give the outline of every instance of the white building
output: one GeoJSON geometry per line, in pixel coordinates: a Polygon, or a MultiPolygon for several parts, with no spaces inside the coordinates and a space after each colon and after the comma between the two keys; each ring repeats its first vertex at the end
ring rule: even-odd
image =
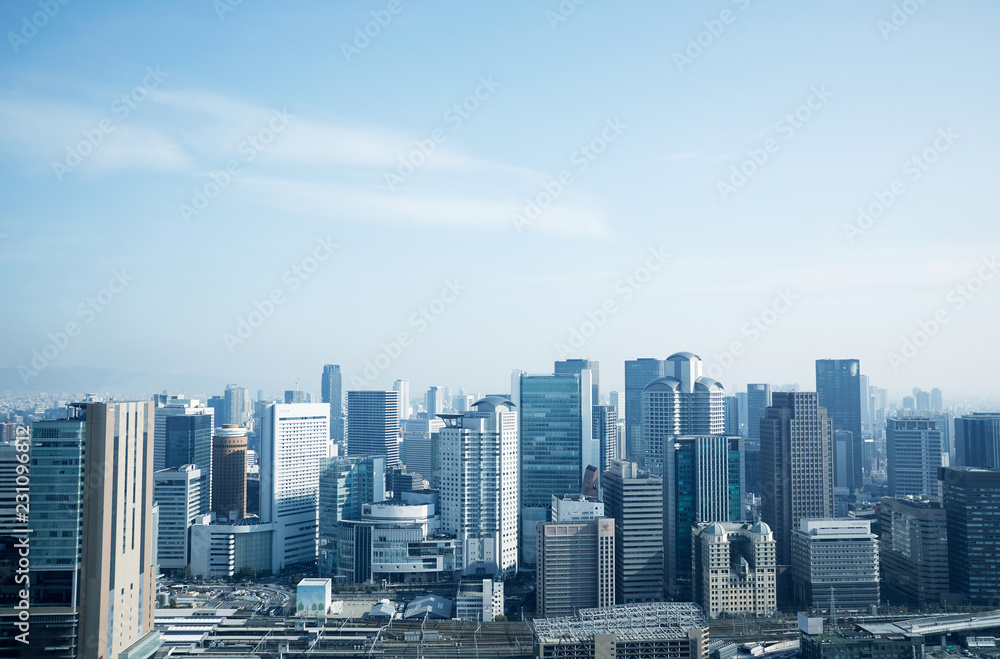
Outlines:
{"type": "Polygon", "coordinates": [[[693,530],[694,554],[694,588],[695,600],[712,619],[724,613],[733,614],[771,615],[776,609],[776,549],[772,530],[761,521],[752,525],[728,522],[702,523],[693,530]]]}
{"type": "Polygon", "coordinates": [[[249,568],[259,574],[267,574],[272,568],[272,546],[276,523],[262,524],[259,518],[251,517],[232,523],[211,523],[207,515],[190,527],[191,543],[190,562],[192,575],[197,578],[227,578],[235,576],[243,568],[249,568]]]}
{"type": "Polygon", "coordinates": [[[401,422],[411,418],[410,407],[410,388],[408,380],[398,379],[393,384],[393,391],[398,392],[399,396],[398,413],[398,417],[401,422]]]}
{"type": "Polygon", "coordinates": [[[321,403],[271,404],[266,410],[261,444],[260,487],[260,504],[261,518],[264,523],[276,522],[273,538],[272,571],[277,573],[290,565],[315,562],[317,556],[319,475],[321,461],[326,458],[329,435],[329,405],[321,403]]]}
{"type": "Polygon", "coordinates": [[[165,403],[157,402],[154,411],[154,447],[153,452],[154,470],[159,470],[165,468],[166,450],[166,418],[170,416],[206,414],[212,418],[211,431],[211,437],[215,434],[216,421],[214,417],[214,408],[203,405],[198,399],[189,399],[182,395],[168,395],[165,403]]]}
{"type": "Polygon", "coordinates": [[[568,494],[561,496],[552,495],[551,511],[550,518],[552,522],[565,522],[591,521],[605,516],[605,503],[577,494],[568,494]]]}
{"type": "Polygon", "coordinates": [[[502,581],[494,581],[491,577],[480,580],[462,580],[459,585],[455,602],[455,617],[462,620],[493,621],[499,615],[504,614],[504,587],[502,581]]]}
{"type": "Polygon", "coordinates": [[[836,608],[851,610],[867,610],[870,606],[880,604],[879,542],[877,536],[871,532],[869,519],[802,519],[799,528],[793,531],[791,539],[792,574],[794,594],[799,604],[819,609],[829,608],[831,587],[834,592],[836,608]]]}
{"type": "Polygon", "coordinates": [[[330,611],[332,602],[332,580],[320,578],[304,578],[296,585],[296,611],[299,616],[324,616],[330,611]]]}
{"type": "Polygon", "coordinates": [[[491,396],[474,403],[474,410],[463,414],[444,415],[446,426],[439,431],[440,453],[440,482],[436,484],[439,489],[442,513],[442,532],[456,534],[460,547],[459,566],[466,575],[499,577],[517,570],[518,532],[518,430],[517,415],[512,402],[501,397],[491,396]]]}
{"type": "Polygon", "coordinates": [[[157,556],[161,570],[184,570],[190,561],[189,550],[189,528],[198,519],[201,500],[201,470],[190,464],[176,468],[162,469],[154,472],[154,498],[159,506],[159,516],[157,532],[157,556]]]}

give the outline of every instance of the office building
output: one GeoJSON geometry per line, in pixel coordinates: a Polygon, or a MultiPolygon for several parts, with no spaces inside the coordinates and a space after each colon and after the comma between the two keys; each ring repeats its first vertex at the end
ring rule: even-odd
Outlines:
{"type": "Polygon", "coordinates": [[[189,528],[200,517],[201,495],[201,472],[193,465],[185,465],[175,468],[167,468],[154,472],[153,496],[159,507],[157,533],[157,553],[160,570],[183,574],[185,567],[190,563],[190,539],[189,528]]]}
{"type": "Polygon", "coordinates": [[[880,603],[879,570],[879,540],[871,531],[871,521],[862,519],[802,519],[798,528],[793,531],[791,539],[792,577],[796,603],[816,609],[829,608],[832,587],[837,609],[867,611],[880,603]]]}
{"type": "Polygon", "coordinates": [[[642,430],[642,403],[643,393],[647,385],[654,380],[667,376],[667,369],[665,360],[650,358],[641,358],[634,360],[625,361],[625,408],[623,416],[626,427],[626,452],[625,457],[630,461],[641,464],[647,453],[642,430]]]}
{"type": "Polygon", "coordinates": [[[760,420],[765,416],[766,410],[771,404],[771,398],[772,394],[770,384],[759,383],[757,384],[748,384],[746,393],[747,403],[747,419],[748,429],[747,436],[751,439],[760,440],[760,420]]]}
{"type": "Polygon", "coordinates": [[[400,458],[403,465],[411,472],[419,474],[433,484],[432,472],[433,452],[432,440],[435,435],[446,424],[439,418],[414,417],[400,421],[401,427],[402,441],[400,447],[400,458]]]}
{"type": "Polygon", "coordinates": [[[709,639],[703,611],[697,604],[686,603],[657,603],[617,605],[609,608],[579,610],[574,616],[557,618],[536,618],[533,623],[536,657],[547,659],[559,658],[592,658],[625,659],[631,657],[668,657],[672,659],[706,659],[709,653],[709,639]]]}
{"type": "Polygon", "coordinates": [[[963,466],[983,469],[1000,470],[1000,413],[976,413],[955,418],[955,430],[956,466],[963,466]]]}
{"type": "MultiPolygon", "coordinates": [[[[589,369],[576,373],[553,375],[530,375],[515,371],[512,377],[512,401],[518,413],[519,425],[520,492],[519,503],[522,508],[538,505],[548,507],[552,494],[580,493],[584,475],[588,466],[601,464],[600,445],[593,435],[592,388],[591,375],[589,369]]],[[[522,548],[533,543],[535,529],[522,526],[524,533],[521,539],[522,548]]]]}
{"type": "Polygon", "coordinates": [[[777,567],[773,534],[768,526],[761,522],[752,523],[715,522],[700,524],[692,531],[694,546],[694,599],[712,619],[722,614],[741,614],[759,616],[770,616],[777,610],[776,593],[776,575],[777,567]]]}
{"type": "Polygon", "coordinates": [[[347,442],[348,456],[362,456],[385,457],[387,468],[399,465],[399,441],[400,437],[399,416],[399,393],[394,391],[348,391],[348,437],[347,442]]]}
{"type": "Polygon", "coordinates": [[[346,520],[360,520],[364,503],[379,503],[386,499],[386,478],[385,457],[334,457],[321,461],[319,483],[319,543],[320,569],[329,572],[335,570],[339,522],[346,520]]]}
{"type": "Polygon", "coordinates": [[[158,470],[170,466],[176,467],[183,463],[171,465],[165,464],[167,450],[166,443],[166,419],[171,416],[182,415],[207,415],[211,420],[209,424],[212,433],[217,424],[221,425],[221,416],[225,407],[223,398],[219,398],[219,416],[216,415],[216,408],[203,404],[197,399],[189,399],[182,395],[157,395],[155,403],[155,424],[153,456],[154,460],[154,469],[158,470]]]}
{"type": "Polygon", "coordinates": [[[743,517],[743,438],[718,435],[682,435],[671,437],[666,446],[666,466],[662,489],[664,574],[667,594],[676,599],[690,598],[692,594],[692,551],[691,530],[693,525],[708,522],[738,521],[743,517]]]}
{"type": "Polygon", "coordinates": [[[821,359],[816,361],[816,385],[820,406],[826,409],[827,415],[832,421],[834,431],[839,430],[852,432],[851,452],[846,459],[850,472],[849,486],[851,490],[861,490],[863,486],[864,440],[861,425],[862,394],[859,359],[821,359]]]}
{"type": "Polygon", "coordinates": [[[930,603],[936,604],[950,592],[949,557],[946,511],[939,500],[913,497],[892,498],[883,496],[880,507],[880,569],[883,598],[891,604],[924,605],[930,603]]]}
{"type": "Polygon", "coordinates": [[[682,352],[669,356],[665,364],[667,375],[648,383],[642,393],[642,413],[643,443],[646,453],[640,464],[655,476],[664,476],[664,448],[672,435],[722,435],[724,429],[723,388],[716,380],[702,376],[702,360],[692,353],[682,352]]]}
{"type": "Polygon", "coordinates": [[[213,452],[212,463],[213,473],[212,496],[212,510],[220,521],[232,517],[232,521],[244,518],[246,514],[247,492],[247,430],[235,425],[224,425],[217,432],[213,440],[213,452]]]}
{"type": "Polygon", "coordinates": [[[539,523],[536,530],[537,540],[536,603],[537,617],[547,617],[572,615],[582,608],[613,605],[615,593],[614,576],[614,558],[615,524],[613,519],[601,517],[590,521],[539,523]]]}
{"type": "Polygon", "coordinates": [[[455,616],[461,620],[474,620],[488,622],[493,621],[504,612],[504,582],[487,579],[467,579],[460,582],[456,595],[455,604],[455,616]]]}
{"type": "Polygon", "coordinates": [[[926,417],[899,417],[887,419],[886,424],[887,469],[888,491],[890,497],[915,496],[936,497],[938,493],[937,471],[942,465],[942,434],[937,426],[937,422],[926,417]]]}
{"type": "Polygon", "coordinates": [[[444,395],[440,388],[436,386],[430,386],[425,396],[425,413],[428,418],[434,418],[439,414],[444,413],[444,395]]]}
{"type": "Polygon", "coordinates": [[[801,519],[823,519],[834,517],[832,423],[818,401],[818,394],[814,392],[775,392],[772,396],[772,403],[761,422],[761,477],[763,488],[761,518],[772,530],[777,543],[777,559],[779,566],[791,565],[791,533],[799,527],[801,519]]]}
{"type": "Polygon", "coordinates": [[[202,480],[200,490],[201,501],[199,512],[204,515],[211,512],[212,495],[213,417],[206,414],[178,414],[165,417],[165,453],[162,468],[176,468],[186,465],[193,465],[200,470],[202,480]]]}
{"type": "Polygon", "coordinates": [[[392,390],[398,392],[398,405],[400,422],[412,418],[411,410],[410,391],[409,380],[398,379],[394,382],[392,390]]]}
{"type": "Polygon", "coordinates": [[[310,399],[310,395],[306,392],[297,389],[293,390],[284,390],[284,404],[303,404],[311,402],[310,399]]]}
{"type": "Polygon", "coordinates": [[[592,427],[595,440],[599,443],[600,465],[595,465],[601,473],[608,470],[612,461],[619,459],[618,419],[617,410],[613,405],[593,405],[593,416],[592,427]]]}
{"type": "Polygon", "coordinates": [[[252,415],[252,408],[250,398],[250,393],[247,388],[234,384],[229,384],[224,391],[224,409],[223,417],[215,421],[220,425],[227,424],[241,426],[245,426],[252,415]]]}
{"type": "Polygon", "coordinates": [[[663,597],[663,505],[662,480],[640,470],[634,462],[613,460],[609,469],[602,474],[605,514],[615,520],[615,602],[619,604],[661,601],[663,597]]]}
{"type": "Polygon", "coordinates": [[[342,375],[340,365],[332,364],[326,364],[323,368],[321,379],[321,402],[330,406],[330,437],[343,451],[344,445],[344,434],[345,424],[343,404],[343,398],[342,375]]]}
{"type": "Polygon", "coordinates": [[[995,606],[1000,597],[1000,541],[997,537],[997,531],[1000,527],[1000,471],[991,471],[967,467],[939,469],[944,507],[946,512],[951,591],[962,593],[970,605],[995,606]]]}
{"type": "Polygon", "coordinates": [[[740,418],[739,399],[734,395],[724,397],[724,424],[723,433],[730,436],[743,436],[740,427],[740,418]]]}
{"type": "Polygon", "coordinates": [[[554,374],[558,375],[567,374],[580,373],[585,370],[589,370],[591,374],[592,388],[592,394],[591,398],[593,405],[597,405],[600,401],[599,374],[599,362],[587,359],[568,359],[554,362],[554,374]]]}
{"type": "Polygon", "coordinates": [[[318,527],[317,523],[320,463],[327,455],[327,443],[329,439],[329,404],[273,404],[268,407],[264,422],[260,474],[260,500],[261,522],[276,523],[273,539],[272,558],[272,573],[294,566],[307,566],[313,564],[317,557],[318,527]]]}
{"type": "MultiPolygon", "coordinates": [[[[155,579],[153,536],[153,471],[154,403],[148,402],[86,403],[71,404],[68,419],[38,421],[32,426],[29,529],[30,533],[30,656],[37,654],[55,658],[122,657],[149,659],[159,647],[158,633],[153,630],[155,579]]],[[[15,609],[0,611],[0,625],[5,631],[14,629],[15,609]]]]}
{"type": "Polygon", "coordinates": [[[943,395],[941,389],[937,388],[932,388],[930,395],[930,410],[931,414],[940,414],[944,411],[943,402],[943,395]]]}
{"type": "Polygon", "coordinates": [[[214,578],[228,579],[248,571],[251,578],[271,573],[272,566],[273,536],[278,523],[262,523],[258,517],[246,518],[233,522],[224,521],[212,522],[206,517],[201,517],[190,528],[190,543],[191,549],[190,564],[192,577],[205,579],[214,578]]]}
{"type": "Polygon", "coordinates": [[[490,396],[474,404],[474,410],[463,414],[441,414],[446,425],[437,432],[441,451],[438,488],[440,492],[442,531],[457,536],[459,549],[458,566],[463,575],[501,578],[518,570],[518,415],[515,405],[505,398],[490,396]]]}

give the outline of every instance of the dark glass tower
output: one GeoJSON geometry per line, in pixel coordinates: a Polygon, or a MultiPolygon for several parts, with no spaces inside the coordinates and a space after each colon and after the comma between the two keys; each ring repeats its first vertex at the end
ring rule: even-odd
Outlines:
{"type": "Polygon", "coordinates": [[[330,425],[331,439],[335,440],[339,446],[343,446],[344,436],[343,392],[340,366],[328,364],[323,367],[321,383],[321,402],[330,404],[330,425]]]}
{"type": "Polygon", "coordinates": [[[200,514],[207,514],[211,513],[212,491],[211,493],[213,448],[212,421],[210,415],[174,415],[166,418],[166,446],[164,468],[177,468],[191,463],[201,470],[201,497],[200,514]]]}
{"type": "Polygon", "coordinates": [[[820,406],[826,408],[828,417],[833,421],[833,431],[848,431],[852,433],[850,453],[844,461],[848,467],[850,477],[846,480],[847,486],[853,490],[860,490],[863,486],[864,442],[862,434],[862,401],[859,359],[822,359],[816,361],[816,383],[820,406]]]}

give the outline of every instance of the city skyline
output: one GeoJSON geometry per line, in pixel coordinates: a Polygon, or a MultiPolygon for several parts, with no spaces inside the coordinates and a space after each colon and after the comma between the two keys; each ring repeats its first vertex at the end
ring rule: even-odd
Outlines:
{"type": "Polygon", "coordinates": [[[502,391],[512,369],[546,373],[556,359],[585,358],[605,363],[604,389],[623,389],[621,362],[691,349],[721,383],[795,383],[812,390],[812,363],[819,358],[857,358],[873,383],[896,392],[935,385],[956,396],[979,395],[1000,354],[989,333],[997,308],[998,245],[989,212],[999,194],[989,182],[1000,137],[993,119],[998,92],[981,81],[998,61],[990,26],[1000,9],[978,0],[959,12],[931,3],[894,18],[893,2],[781,7],[738,0],[707,6],[622,5],[509,3],[501,7],[372,3],[333,7],[314,2],[277,11],[248,4],[183,2],[161,7],[60,7],[39,29],[31,23],[37,2],[10,2],[0,10],[9,41],[0,70],[12,84],[0,95],[4,211],[0,219],[0,288],[14,322],[1,329],[0,390],[194,391],[234,382],[269,390],[289,389],[297,376],[316,393],[319,365],[335,362],[376,390],[408,378],[415,392],[443,382],[485,392],[502,391]],[[978,370],[952,368],[951,352],[976,345],[978,370]],[[471,366],[451,356],[484,342],[496,347],[471,366]],[[458,241],[489,246],[476,249],[443,249],[458,241]],[[226,295],[196,295],[210,286],[226,295]]]}

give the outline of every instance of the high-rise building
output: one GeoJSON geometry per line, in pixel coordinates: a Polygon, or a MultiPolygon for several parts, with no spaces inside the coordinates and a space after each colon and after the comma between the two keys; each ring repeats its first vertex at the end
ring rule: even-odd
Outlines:
{"type": "Polygon", "coordinates": [[[443,531],[458,536],[458,567],[464,575],[500,577],[517,572],[518,534],[518,416],[514,404],[505,398],[490,396],[474,403],[474,410],[461,414],[442,414],[446,425],[437,432],[441,450],[439,488],[443,531]]]}
{"type": "Polygon", "coordinates": [[[955,418],[955,441],[957,466],[963,466],[995,470],[1000,469],[1000,413],[975,413],[955,418]]]}
{"type": "Polygon", "coordinates": [[[319,484],[319,543],[320,569],[329,572],[333,571],[337,563],[337,543],[339,523],[345,520],[358,520],[362,518],[363,504],[383,502],[386,498],[386,476],[385,457],[336,457],[325,459],[321,462],[319,484]]]}
{"type": "Polygon", "coordinates": [[[592,385],[589,371],[585,370],[578,373],[555,375],[530,375],[515,371],[512,380],[512,398],[519,420],[521,505],[549,504],[551,495],[580,492],[584,470],[590,465],[598,466],[601,461],[599,441],[595,441],[592,426],[592,385]]]}
{"type": "Polygon", "coordinates": [[[863,486],[864,438],[861,427],[862,411],[862,398],[859,359],[821,359],[816,361],[816,385],[819,398],[819,405],[825,408],[828,416],[832,421],[834,430],[850,431],[852,435],[851,451],[848,462],[851,475],[848,486],[853,490],[860,490],[863,486]]]}
{"type": "Polygon", "coordinates": [[[654,380],[667,376],[666,360],[651,358],[641,358],[634,360],[625,361],[625,405],[624,414],[618,413],[625,419],[626,431],[626,458],[630,461],[640,463],[647,453],[642,432],[643,415],[642,410],[642,403],[643,393],[647,385],[654,380]]]}
{"type": "Polygon", "coordinates": [[[226,387],[224,394],[224,414],[223,418],[217,420],[220,425],[225,424],[244,426],[246,425],[252,413],[252,408],[250,402],[250,394],[249,389],[235,384],[231,384],[226,387]]]}
{"type": "Polygon", "coordinates": [[[539,523],[537,529],[536,611],[539,618],[574,614],[582,608],[597,606],[604,607],[613,605],[615,594],[615,549],[615,523],[613,519],[601,517],[590,521],[539,523]]]}
{"type": "Polygon", "coordinates": [[[739,399],[735,395],[724,397],[724,434],[731,436],[740,436],[744,434],[740,430],[740,420],[739,399]]]}
{"type": "Polygon", "coordinates": [[[942,390],[935,387],[930,391],[930,410],[931,414],[939,414],[943,412],[943,397],[942,390]]]}
{"type": "Polygon", "coordinates": [[[154,472],[153,496],[159,506],[157,533],[157,555],[160,569],[182,574],[191,561],[190,550],[190,528],[201,514],[201,477],[200,470],[193,465],[188,464],[175,468],[167,468],[154,472]]]}
{"type": "Polygon", "coordinates": [[[770,384],[760,384],[747,384],[747,419],[748,429],[747,436],[752,439],[760,440],[760,420],[764,417],[767,407],[771,406],[772,394],[770,384]]]}
{"type": "Polygon", "coordinates": [[[260,501],[261,521],[265,523],[277,522],[273,536],[272,561],[272,572],[277,573],[290,566],[312,564],[317,558],[319,473],[321,461],[327,457],[327,444],[329,440],[329,404],[273,404],[268,407],[264,422],[260,471],[260,501]]]}
{"type": "Polygon", "coordinates": [[[914,388],[913,393],[915,401],[915,408],[917,412],[929,413],[931,404],[930,397],[930,392],[924,391],[918,388],[914,388]]]}
{"type": "Polygon", "coordinates": [[[433,438],[445,424],[440,418],[432,418],[414,417],[400,421],[401,427],[402,441],[400,447],[400,456],[402,464],[411,472],[420,474],[424,478],[433,483],[432,464],[433,448],[432,444],[433,438]]]}
{"type": "Polygon", "coordinates": [[[943,504],[946,512],[951,587],[953,591],[962,593],[971,605],[995,606],[1000,597],[1000,544],[996,532],[1000,525],[1000,472],[966,467],[940,469],[939,475],[942,485],[943,504]]]}
{"type": "Polygon", "coordinates": [[[913,496],[936,497],[938,493],[937,471],[942,465],[942,437],[935,421],[926,417],[899,417],[887,419],[886,428],[887,467],[888,492],[890,497],[913,496]]]}
{"type": "Polygon", "coordinates": [[[694,546],[694,601],[702,606],[709,617],[715,618],[722,614],[749,614],[761,616],[771,615],[777,610],[776,595],[776,570],[775,543],[771,529],[764,523],[713,522],[700,524],[692,530],[694,546]]]}
{"type": "MultiPolygon", "coordinates": [[[[127,656],[148,659],[159,647],[158,633],[153,630],[155,575],[153,536],[153,469],[154,403],[146,402],[87,403],[71,404],[68,419],[35,422],[32,426],[29,518],[30,542],[30,635],[27,655],[60,658],[127,656]]],[[[0,623],[5,631],[13,628],[13,619],[0,613],[0,623]]]]}
{"type": "Polygon", "coordinates": [[[444,413],[444,398],[443,393],[439,387],[435,386],[430,386],[425,396],[425,405],[426,413],[429,418],[434,418],[439,414],[444,413]]]}
{"type": "Polygon", "coordinates": [[[342,450],[344,446],[344,421],[343,398],[342,375],[340,366],[335,364],[326,364],[323,368],[321,380],[321,402],[330,405],[330,437],[342,450]]]}
{"type": "Polygon", "coordinates": [[[882,497],[880,508],[880,569],[883,597],[891,604],[903,603],[917,605],[940,602],[940,597],[950,592],[949,557],[946,511],[939,500],[908,497],[900,498],[882,497]]]}
{"type": "Polygon", "coordinates": [[[220,520],[227,519],[234,511],[236,521],[246,517],[247,452],[247,429],[234,425],[224,425],[217,432],[213,440],[212,475],[212,510],[220,520]]]}
{"type": "Polygon", "coordinates": [[[682,435],[670,437],[666,444],[665,471],[662,490],[663,510],[663,550],[666,593],[676,600],[692,597],[692,552],[691,530],[694,525],[709,522],[737,521],[743,517],[743,438],[718,435],[682,435]]]}
{"type": "Polygon", "coordinates": [[[398,379],[393,384],[392,390],[399,394],[399,417],[401,421],[411,418],[410,403],[410,386],[408,380],[398,379]]]}
{"type": "Polygon", "coordinates": [[[598,441],[601,459],[601,464],[595,465],[602,474],[610,468],[611,461],[619,459],[618,450],[619,446],[618,435],[618,418],[616,408],[610,405],[593,405],[593,427],[594,439],[598,441]]]}
{"type": "Polygon", "coordinates": [[[761,422],[761,475],[763,487],[762,506],[762,520],[773,530],[777,546],[777,561],[780,566],[790,565],[791,555],[790,539],[792,531],[798,528],[802,519],[821,519],[834,517],[832,436],[833,428],[824,408],[819,405],[817,392],[775,392],[772,396],[772,403],[761,422]]]}
{"type": "Polygon", "coordinates": [[[640,471],[634,462],[612,460],[609,469],[602,474],[602,482],[606,515],[615,520],[615,604],[662,601],[663,597],[663,509],[662,480],[640,471]]]}
{"type": "Polygon", "coordinates": [[[722,435],[724,429],[723,386],[715,380],[702,375],[702,360],[692,353],[682,352],[667,357],[665,368],[668,374],[647,384],[642,395],[642,414],[643,442],[646,452],[643,460],[638,463],[655,476],[664,476],[664,448],[672,435],[722,435]]]}
{"type": "Polygon", "coordinates": [[[586,359],[568,359],[554,362],[554,374],[566,374],[579,373],[586,369],[591,372],[592,384],[592,401],[593,405],[598,405],[600,400],[599,379],[599,362],[586,359]]]}
{"type": "Polygon", "coordinates": [[[180,414],[165,417],[165,450],[163,464],[164,468],[176,468],[186,465],[193,465],[200,470],[201,478],[200,497],[201,495],[200,514],[207,514],[211,512],[213,467],[212,462],[213,453],[212,444],[212,416],[201,414],[180,414]]]}
{"type": "MultiPolygon", "coordinates": [[[[216,426],[221,424],[221,411],[225,409],[223,402],[219,404],[220,414],[216,416],[216,410],[213,406],[203,405],[198,399],[189,399],[182,395],[158,395],[155,404],[155,424],[153,457],[155,471],[167,467],[165,463],[166,455],[166,419],[171,416],[182,415],[208,415],[211,420],[210,425],[213,431],[216,426]]],[[[181,465],[171,465],[176,467],[181,465]]]]}
{"type": "Polygon", "coordinates": [[[309,396],[306,392],[297,389],[293,390],[284,390],[284,400],[285,404],[303,404],[309,402],[309,396]]]}
{"type": "Polygon", "coordinates": [[[349,456],[373,456],[386,458],[386,468],[397,466],[399,462],[399,443],[400,437],[399,414],[399,393],[394,391],[348,391],[348,400],[347,447],[349,456]]]}
{"type": "Polygon", "coordinates": [[[793,586],[797,604],[814,608],[822,608],[830,603],[832,587],[837,608],[866,611],[880,603],[879,568],[879,540],[871,531],[871,521],[862,519],[801,519],[798,528],[793,531],[791,541],[793,586]]]}

